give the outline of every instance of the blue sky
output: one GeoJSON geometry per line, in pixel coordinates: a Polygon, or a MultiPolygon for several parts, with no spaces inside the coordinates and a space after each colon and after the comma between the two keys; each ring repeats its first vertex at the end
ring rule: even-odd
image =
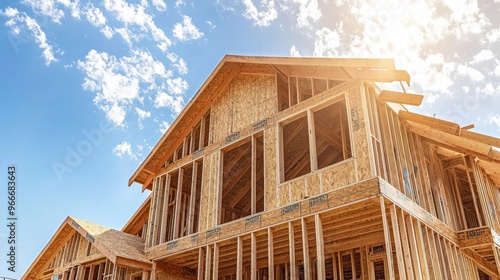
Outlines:
{"type": "MultiPolygon", "coordinates": [[[[474,123],[478,132],[500,137],[500,17],[500,1],[419,1],[400,3],[379,4],[375,1],[311,0],[214,0],[197,2],[186,0],[169,1],[163,0],[105,0],[101,2],[82,0],[25,0],[18,1],[3,1],[0,5],[0,81],[1,87],[0,118],[0,175],[5,186],[7,179],[7,166],[14,164],[18,170],[18,192],[17,273],[8,272],[6,262],[0,261],[0,276],[20,277],[49,240],[66,216],[70,215],[114,228],[120,229],[146,197],[137,184],[127,188],[127,180],[223,56],[228,53],[235,54],[286,56],[384,57],[394,58],[398,68],[408,70],[412,78],[412,84],[408,91],[425,94],[423,106],[411,110],[464,124],[474,123]]],[[[6,193],[0,201],[0,219],[7,223],[6,193]]],[[[0,252],[7,251],[6,228],[0,230],[0,252]]],[[[401,90],[398,84],[381,86],[401,90]]]]}

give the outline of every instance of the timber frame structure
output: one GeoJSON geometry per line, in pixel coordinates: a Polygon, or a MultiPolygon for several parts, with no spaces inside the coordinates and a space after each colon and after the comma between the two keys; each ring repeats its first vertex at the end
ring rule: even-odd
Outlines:
{"type": "Polygon", "coordinates": [[[500,279],[500,139],[470,131],[473,125],[462,127],[458,124],[409,112],[405,105],[421,105],[423,96],[404,92],[403,83],[410,84],[410,77],[406,71],[396,69],[392,59],[360,59],[260,57],[226,55],[130,179],[128,184],[137,183],[152,193],[120,232],[69,217],[26,272],[22,279],[84,280],[229,279],[333,279],[337,280],[358,279],[500,279]],[[401,83],[403,92],[381,90],[376,83],[401,83]]]}

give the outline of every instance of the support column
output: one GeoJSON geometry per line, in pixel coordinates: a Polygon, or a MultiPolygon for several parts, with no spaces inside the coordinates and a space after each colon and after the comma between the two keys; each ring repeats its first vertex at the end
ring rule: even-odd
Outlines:
{"type": "Polygon", "coordinates": [[[316,244],[317,264],[317,279],[325,279],[326,275],[325,268],[324,245],[323,234],[323,228],[321,218],[318,213],[315,216],[316,244]]]}
{"type": "Polygon", "coordinates": [[[390,280],[395,280],[394,263],[393,265],[392,249],[390,233],[389,226],[386,214],[385,203],[383,196],[380,196],[380,203],[384,233],[385,247],[387,262],[388,272],[388,276],[390,280]]]}

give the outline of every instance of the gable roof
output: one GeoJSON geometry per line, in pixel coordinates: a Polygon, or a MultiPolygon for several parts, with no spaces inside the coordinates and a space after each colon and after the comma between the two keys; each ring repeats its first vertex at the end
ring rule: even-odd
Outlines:
{"type": "Polygon", "coordinates": [[[48,243],[23,276],[22,279],[38,279],[38,275],[47,267],[59,251],[70,238],[75,231],[79,233],[84,238],[90,241],[97,250],[104,256],[116,265],[146,269],[151,270],[151,262],[144,256],[144,240],[139,237],[79,219],[68,216],[61,225],[48,243]]]}
{"type": "Polygon", "coordinates": [[[143,185],[143,190],[150,187],[152,180],[169,155],[176,148],[174,144],[187,135],[189,127],[193,126],[209,108],[216,95],[223,91],[235,76],[241,74],[263,74],[293,76],[318,77],[340,80],[348,80],[361,79],[366,81],[381,82],[405,81],[409,86],[410,76],[405,70],[396,70],[394,60],[390,59],[335,58],[299,57],[268,57],[246,56],[226,55],[220,62],[191,100],[151,151],[129,180],[129,187],[134,181],[143,185]]]}

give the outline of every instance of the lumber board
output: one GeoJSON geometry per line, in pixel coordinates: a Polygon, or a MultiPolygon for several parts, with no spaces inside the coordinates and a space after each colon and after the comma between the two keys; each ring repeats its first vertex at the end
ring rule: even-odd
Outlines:
{"type": "Polygon", "coordinates": [[[444,132],[455,135],[460,135],[460,128],[459,124],[458,124],[440,119],[427,116],[419,114],[406,111],[400,111],[398,116],[401,121],[409,121],[417,123],[428,126],[434,129],[444,132]]]}
{"type": "Polygon", "coordinates": [[[379,96],[379,100],[386,102],[391,102],[396,103],[416,106],[420,106],[422,102],[423,98],[423,95],[419,94],[406,93],[386,90],[382,90],[379,96]]]}

